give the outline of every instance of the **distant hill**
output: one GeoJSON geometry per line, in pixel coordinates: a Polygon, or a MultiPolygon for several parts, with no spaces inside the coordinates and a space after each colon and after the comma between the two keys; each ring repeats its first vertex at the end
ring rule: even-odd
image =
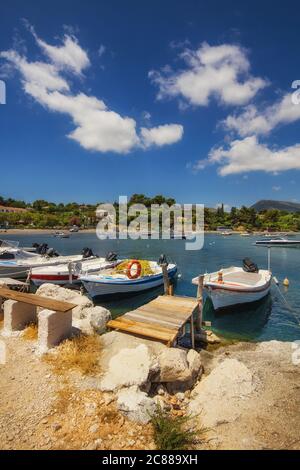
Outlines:
{"type": "Polygon", "coordinates": [[[274,209],[291,212],[300,212],[300,203],[291,202],[287,201],[265,200],[261,200],[252,205],[251,207],[255,209],[255,210],[259,212],[260,211],[274,209]]]}

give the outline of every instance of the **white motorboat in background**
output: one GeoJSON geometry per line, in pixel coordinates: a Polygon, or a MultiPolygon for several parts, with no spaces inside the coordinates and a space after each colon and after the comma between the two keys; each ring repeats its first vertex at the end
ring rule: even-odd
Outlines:
{"type": "Polygon", "coordinates": [[[18,248],[11,248],[8,250],[4,249],[0,249],[0,277],[7,277],[17,279],[25,279],[31,269],[38,267],[52,266],[62,264],[67,264],[71,262],[75,262],[84,260],[88,258],[94,259],[95,255],[88,249],[84,249],[81,255],[73,255],[61,256],[52,249],[49,249],[46,244],[41,246],[42,250],[38,253],[27,252],[18,248]]]}
{"type": "Polygon", "coordinates": [[[271,246],[300,246],[300,240],[291,240],[287,238],[279,237],[275,237],[277,238],[272,238],[265,240],[257,240],[255,243],[255,245],[271,246]]]}
{"type": "MultiPolygon", "coordinates": [[[[163,285],[163,277],[162,266],[156,262],[152,261],[146,261],[149,268],[145,274],[143,267],[145,261],[139,260],[128,260],[119,265],[117,269],[108,269],[96,274],[82,275],[78,277],[81,281],[89,294],[93,298],[109,298],[112,296],[126,296],[139,293],[143,291],[148,290],[163,285]],[[126,264],[125,269],[121,268],[124,263],[126,264]],[[132,269],[134,272],[132,275],[132,269]]],[[[176,264],[169,264],[167,267],[168,276],[171,281],[176,276],[177,270],[176,264]]]]}
{"type": "MultiPolygon", "coordinates": [[[[255,272],[246,271],[245,268],[237,267],[232,267],[221,269],[218,271],[204,275],[204,281],[203,286],[211,300],[215,310],[236,306],[242,304],[246,304],[258,301],[264,298],[270,292],[272,275],[269,270],[258,270],[255,272]]],[[[198,285],[198,277],[192,280],[192,283],[198,285]]],[[[248,263],[252,261],[247,260],[248,263]]]]}
{"type": "Polygon", "coordinates": [[[70,238],[70,237],[69,233],[63,232],[55,232],[54,235],[54,237],[61,238],[70,238]]]}
{"type": "Polygon", "coordinates": [[[48,266],[42,266],[31,269],[30,279],[35,286],[39,286],[45,283],[48,283],[60,285],[64,285],[70,283],[77,283],[80,275],[87,275],[99,272],[103,269],[113,268],[122,261],[116,260],[108,260],[105,258],[100,258],[90,258],[80,261],[48,266]]]}

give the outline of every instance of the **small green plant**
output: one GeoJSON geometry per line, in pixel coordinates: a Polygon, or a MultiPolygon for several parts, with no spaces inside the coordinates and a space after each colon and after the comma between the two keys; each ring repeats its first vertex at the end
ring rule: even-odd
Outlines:
{"type": "Polygon", "coordinates": [[[154,441],[158,450],[187,450],[192,449],[194,445],[198,442],[200,431],[195,431],[189,428],[188,425],[192,418],[191,416],[173,416],[168,412],[164,410],[158,405],[154,414],[150,417],[154,432],[154,441]]]}

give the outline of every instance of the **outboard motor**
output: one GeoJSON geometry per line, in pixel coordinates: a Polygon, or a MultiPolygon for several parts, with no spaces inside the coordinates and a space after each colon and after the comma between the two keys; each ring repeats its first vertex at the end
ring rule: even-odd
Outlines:
{"type": "Polygon", "coordinates": [[[158,261],[158,265],[160,266],[164,264],[166,264],[168,267],[169,262],[168,264],[167,258],[165,254],[161,254],[158,261]]]}
{"type": "Polygon", "coordinates": [[[48,244],[46,243],[44,243],[40,245],[37,248],[37,253],[41,255],[45,255],[46,254],[48,249],[48,244]]]}
{"type": "Polygon", "coordinates": [[[89,258],[95,256],[93,253],[92,249],[91,249],[87,247],[86,247],[84,248],[83,249],[81,253],[83,258],[84,259],[89,258]]]}
{"type": "Polygon", "coordinates": [[[250,258],[246,258],[244,259],[243,260],[243,270],[246,272],[252,273],[256,273],[259,271],[258,268],[257,264],[253,262],[250,258]]]}
{"type": "Polygon", "coordinates": [[[106,256],[105,259],[106,261],[110,261],[112,262],[117,260],[117,253],[113,252],[109,252],[106,256]]]}
{"type": "Polygon", "coordinates": [[[32,247],[35,248],[35,252],[38,253],[40,252],[38,251],[40,247],[40,244],[35,242],[35,243],[32,244],[32,247]]]}
{"type": "Polygon", "coordinates": [[[59,255],[59,254],[54,248],[51,248],[47,249],[46,255],[49,257],[58,257],[59,255]]]}

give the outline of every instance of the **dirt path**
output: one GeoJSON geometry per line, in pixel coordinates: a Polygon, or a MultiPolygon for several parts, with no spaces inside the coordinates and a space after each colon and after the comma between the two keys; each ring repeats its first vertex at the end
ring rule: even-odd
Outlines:
{"type": "MultiPolygon", "coordinates": [[[[242,343],[227,348],[223,348],[218,351],[217,357],[210,366],[227,358],[239,360],[252,372],[256,390],[250,396],[239,400],[239,416],[231,422],[224,422],[214,428],[212,435],[214,439],[210,442],[218,449],[300,449],[300,365],[293,365],[291,343],[270,342],[258,344],[242,343]]],[[[230,408],[230,402],[226,405],[230,408]]]]}
{"type": "MultiPolygon", "coordinates": [[[[93,387],[93,379],[83,377],[76,373],[68,376],[55,374],[49,364],[39,358],[35,353],[34,342],[21,337],[11,338],[0,338],[6,344],[7,360],[6,365],[0,365],[0,411],[1,449],[154,449],[151,425],[138,425],[127,420],[116,410],[113,395],[102,393],[93,387]]],[[[236,358],[245,364],[252,373],[257,385],[254,393],[247,399],[241,399],[239,404],[240,414],[233,422],[221,422],[210,433],[211,439],[201,448],[232,449],[300,449],[300,366],[293,365],[286,348],[274,356],[274,351],[258,350],[258,345],[241,344],[219,349],[206,362],[206,373],[224,358],[236,358]]]]}
{"type": "Polygon", "coordinates": [[[50,366],[35,354],[34,341],[29,341],[22,338],[0,338],[6,345],[6,365],[0,365],[0,426],[1,434],[0,449],[134,449],[149,449],[154,448],[151,426],[139,425],[128,421],[116,410],[111,396],[89,388],[94,382],[75,373],[68,377],[54,374],[50,366]]]}

